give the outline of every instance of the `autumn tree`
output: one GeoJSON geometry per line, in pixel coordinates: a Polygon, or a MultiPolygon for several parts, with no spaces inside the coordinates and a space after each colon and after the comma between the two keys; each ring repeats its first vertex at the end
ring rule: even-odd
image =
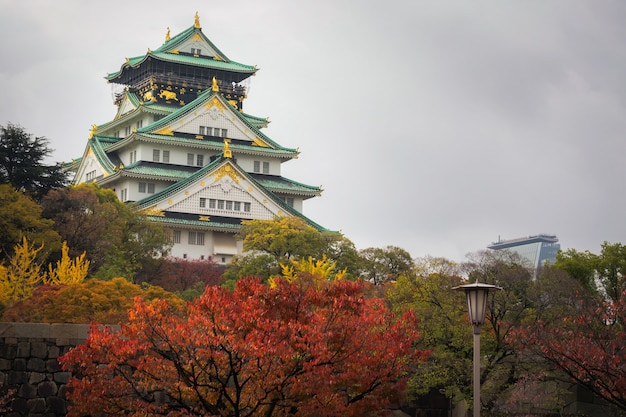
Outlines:
{"type": "Polygon", "coordinates": [[[85,251],[91,263],[90,272],[101,278],[108,279],[121,276],[133,281],[135,273],[155,258],[167,254],[169,247],[168,240],[161,226],[149,220],[132,207],[119,201],[113,191],[93,184],[83,184],[78,186],[50,191],[42,200],[43,215],[53,220],[56,229],[69,246],[71,257],[76,257],[85,251]]]}
{"type": "Polygon", "coordinates": [[[37,258],[38,254],[43,248],[43,244],[40,246],[34,246],[27,241],[26,237],[23,237],[22,243],[16,245],[12,255],[8,260],[6,266],[0,263],[0,302],[7,303],[13,303],[29,297],[34,289],[43,281],[45,274],[40,263],[37,258]]]}
{"type": "Polygon", "coordinates": [[[5,126],[0,125],[0,184],[10,184],[19,191],[23,191],[37,199],[51,189],[63,187],[67,182],[67,174],[60,163],[49,165],[44,165],[44,159],[50,156],[53,150],[49,148],[49,141],[44,137],[35,137],[18,125],[9,123],[5,126]]]}
{"type": "Polygon", "coordinates": [[[534,361],[542,364],[543,370],[541,377],[545,379],[545,373],[550,372],[556,378],[577,383],[626,413],[626,335],[625,331],[626,317],[626,285],[624,278],[626,259],[626,245],[604,243],[598,255],[588,251],[580,252],[572,249],[559,253],[556,263],[548,269],[549,274],[560,276],[561,285],[552,285],[543,292],[541,313],[536,320],[525,323],[510,336],[522,352],[534,361]]]}
{"type": "Polygon", "coordinates": [[[38,260],[43,263],[52,252],[58,251],[61,247],[61,237],[54,229],[54,222],[42,216],[42,207],[31,198],[8,184],[0,184],[0,221],[0,260],[6,259],[12,255],[15,247],[23,242],[23,238],[27,238],[30,243],[39,247],[43,245],[43,249],[38,254],[38,260]]]}
{"type": "Polygon", "coordinates": [[[107,281],[92,279],[83,282],[66,285],[43,285],[36,288],[30,297],[14,304],[5,310],[1,320],[15,322],[75,323],[87,324],[94,322],[109,324],[122,324],[128,320],[128,311],[134,306],[134,297],[141,297],[148,302],[159,299],[167,299],[169,303],[180,307],[184,304],[175,294],[168,292],[157,286],[141,286],[133,284],[122,278],[115,278],[107,281]]]}
{"type": "Polygon", "coordinates": [[[45,284],[49,284],[53,285],[60,284],[71,284],[83,282],[87,276],[90,262],[85,259],[85,252],[73,259],[69,255],[69,248],[66,242],[63,242],[61,259],[54,263],[48,264],[48,271],[43,280],[45,284]]]}
{"type": "Polygon", "coordinates": [[[72,406],[68,416],[93,414],[169,415],[276,416],[344,416],[381,415],[403,390],[408,364],[424,354],[411,348],[417,337],[415,319],[410,313],[395,318],[381,299],[370,299],[363,296],[363,283],[341,280],[316,288],[278,279],[273,287],[262,284],[260,279],[246,278],[238,281],[234,291],[219,287],[209,287],[203,296],[188,306],[187,310],[173,309],[165,300],[148,306],[139,299],[130,315],[131,321],[118,334],[94,325],[85,345],[72,350],[61,358],[64,369],[77,376],[70,379],[72,406]]]}

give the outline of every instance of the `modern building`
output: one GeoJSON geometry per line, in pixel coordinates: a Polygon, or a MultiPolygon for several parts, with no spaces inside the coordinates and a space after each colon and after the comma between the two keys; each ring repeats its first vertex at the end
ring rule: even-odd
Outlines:
{"type": "Polygon", "coordinates": [[[113,87],[117,112],[112,121],[93,126],[83,156],[74,162],[74,184],[93,183],[113,189],[121,201],[134,204],[154,221],[162,223],[170,234],[173,242],[172,256],[188,259],[212,259],[219,263],[227,263],[234,255],[242,253],[242,244],[234,237],[244,219],[271,219],[282,216],[298,216],[320,231],[325,229],[302,214],[303,201],[321,194],[321,187],[308,185],[284,177],[281,173],[282,163],[298,158],[299,150],[281,146],[261,131],[268,125],[268,119],[245,113],[243,107],[249,85],[249,80],[257,71],[256,67],[232,61],[205,36],[197,12],[194,25],[172,37],[168,29],[163,45],[140,56],[126,58],[119,70],[104,77],[113,87]]]}
{"type": "Polygon", "coordinates": [[[499,240],[488,246],[489,249],[496,250],[509,250],[515,252],[530,263],[537,270],[543,266],[556,262],[556,256],[560,248],[559,240],[556,235],[541,234],[509,240],[499,240]]]}

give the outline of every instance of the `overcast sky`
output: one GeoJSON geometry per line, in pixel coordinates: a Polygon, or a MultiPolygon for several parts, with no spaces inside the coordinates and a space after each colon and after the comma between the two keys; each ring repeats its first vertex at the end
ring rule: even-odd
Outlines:
{"type": "Polygon", "coordinates": [[[285,177],[325,188],[322,197],[305,202],[305,215],[329,229],[339,230],[360,248],[398,245],[417,257],[432,255],[459,261],[494,241],[544,233],[557,234],[563,247],[598,252],[601,242],[626,242],[626,4],[623,0],[499,1],[340,0],[292,1],[282,0],[170,1],[1,0],[0,5],[0,124],[17,123],[33,134],[49,138],[56,162],[82,156],[91,125],[109,122],[116,112],[105,74],[119,70],[126,57],[137,56],[162,45],[168,26],[173,36],[192,25],[198,10],[204,34],[232,60],[261,68],[252,80],[244,111],[272,121],[265,133],[282,146],[300,148],[301,157],[282,165],[285,177]]]}

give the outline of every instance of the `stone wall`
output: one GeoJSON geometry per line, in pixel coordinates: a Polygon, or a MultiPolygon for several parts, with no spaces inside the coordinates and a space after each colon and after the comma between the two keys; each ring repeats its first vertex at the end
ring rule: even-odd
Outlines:
{"type": "Polygon", "coordinates": [[[67,352],[70,348],[84,343],[88,334],[89,325],[83,324],[10,323],[0,323],[0,381],[3,391],[7,388],[14,390],[8,410],[3,413],[6,417],[38,416],[47,417],[65,416],[67,411],[67,403],[65,399],[66,387],[70,374],[62,370],[57,358],[67,352]]]}

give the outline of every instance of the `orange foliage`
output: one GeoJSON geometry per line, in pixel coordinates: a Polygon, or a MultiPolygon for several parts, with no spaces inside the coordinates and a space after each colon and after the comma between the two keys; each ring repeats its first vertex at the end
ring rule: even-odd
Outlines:
{"type": "Polygon", "coordinates": [[[79,284],[63,285],[45,285],[36,289],[31,297],[15,304],[6,309],[2,317],[2,321],[25,322],[70,323],[85,323],[95,322],[109,324],[120,324],[128,321],[128,310],[133,307],[134,297],[138,296],[148,300],[166,298],[171,304],[182,305],[182,300],[158,287],[152,286],[144,289],[121,278],[116,278],[109,281],[89,280],[79,284]]]}
{"type": "Polygon", "coordinates": [[[409,366],[426,355],[411,348],[418,336],[415,317],[410,313],[397,318],[386,308],[383,300],[364,297],[362,283],[341,280],[318,286],[306,286],[280,279],[271,288],[255,278],[241,278],[234,291],[218,287],[208,287],[204,294],[185,309],[173,309],[165,300],[148,305],[138,300],[131,314],[131,322],[118,333],[112,333],[104,327],[93,326],[87,343],[71,351],[60,359],[65,370],[81,376],[72,378],[69,383],[73,405],[68,416],[91,414],[159,415],[178,416],[188,415],[287,416],[372,416],[383,414],[386,407],[402,393],[409,366]]]}

